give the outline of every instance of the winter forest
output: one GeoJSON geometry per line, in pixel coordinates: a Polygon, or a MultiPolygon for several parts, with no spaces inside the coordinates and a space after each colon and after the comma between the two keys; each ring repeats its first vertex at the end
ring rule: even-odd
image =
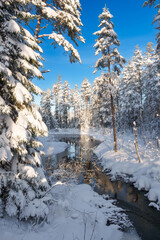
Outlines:
{"type": "Polygon", "coordinates": [[[148,40],[145,49],[141,50],[137,42],[133,55],[128,59],[121,55],[120,50],[121,43],[115,30],[116,26],[112,13],[108,7],[108,0],[105,5],[101,5],[101,14],[93,17],[98,19],[99,25],[95,26],[93,52],[97,57],[92,67],[94,79],[92,84],[86,76],[82,81],[81,87],[75,78],[75,87],[70,87],[70,82],[62,78],[63,68],[53,83],[51,88],[45,85],[45,80],[49,71],[42,65],[47,60],[42,57],[47,42],[51,48],[63,48],[72,64],[81,64],[81,58],[78,49],[78,45],[86,41],[82,35],[83,23],[81,19],[83,11],[79,0],[0,0],[0,230],[2,234],[2,240],[38,239],[73,240],[118,240],[129,239],[156,240],[160,239],[160,101],[160,0],[150,0],[144,1],[142,8],[154,9],[156,13],[152,23],[156,33],[155,39],[156,45],[148,40]],[[44,80],[45,91],[35,84],[35,79],[44,80]],[[35,101],[37,94],[41,99],[39,106],[35,101]]]}

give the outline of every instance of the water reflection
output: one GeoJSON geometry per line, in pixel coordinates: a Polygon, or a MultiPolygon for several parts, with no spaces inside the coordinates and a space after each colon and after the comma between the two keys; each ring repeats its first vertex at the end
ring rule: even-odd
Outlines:
{"type": "Polygon", "coordinates": [[[119,180],[112,182],[109,176],[102,172],[102,170],[99,164],[97,164],[98,160],[96,156],[92,151],[95,146],[99,144],[99,141],[91,140],[90,137],[84,136],[73,138],[74,137],[64,138],[60,137],[60,140],[68,143],[70,146],[66,151],[51,158],[48,158],[45,164],[45,168],[51,181],[57,180],[66,181],[77,181],[77,183],[86,183],[91,185],[95,191],[101,194],[107,194],[112,197],[118,200],[118,205],[126,210],[129,217],[133,223],[138,233],[143,240],[160,240],[160,213],[154,209],[148,207],[149,202],[144,196],[144,192],[139,191],[129,184],[119,180]]]}

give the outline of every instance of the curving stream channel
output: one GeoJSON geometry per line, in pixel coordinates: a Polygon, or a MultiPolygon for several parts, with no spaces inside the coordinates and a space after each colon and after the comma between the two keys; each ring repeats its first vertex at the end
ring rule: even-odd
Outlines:
{"type": "Polygon", "coordinates": [[[49,158],[45,162],[45,168],[48,176],[50,176],[49,178],[59,179],[62,181],[75,181],[78,183],[86,183],[91,185],[95,191],[101,194],[108,194],[112,198],[117,200],[117,205],[125,210],[126,213],[133,224],[138,234],[142,240],[160,240],[160,212],[148,206],[149,202],[145,196],[144,197],[145,192],[137,190],[132,184],[123,182],[124,181],[120,179],[112,182],[110,179],[110,175],[107,175],[103,172],[97,157],[93,152],[93,149],[101,142],[91,139],[93,138],[84,135],[80,136],[58,135],[57,140],[65,142],[69,144],[69,146],[63,153],[57,154],[49,158]]]}

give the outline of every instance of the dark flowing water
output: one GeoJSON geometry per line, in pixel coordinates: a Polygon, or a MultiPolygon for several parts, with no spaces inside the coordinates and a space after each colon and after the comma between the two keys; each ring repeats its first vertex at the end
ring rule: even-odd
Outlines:
{"type": "Polygon", "coordinates": [[[123,182],[123,180],[117,180],[112,182],[110,179],[110,176],[103,172],[101,167],[96,156],[93,152],[93,148],[101,143],[87,136],[80,136],[82,137],[76,136],[78,137],[68,136],[66,137],[62,136],[56,137],[61,141],[63,141],[69,144],[67,150],[60,154],[53,156],[45,161],[45,168],[47,172],[48,176],[51,176],[51,178],[60,179],[63,181],[70,181],[76,179],[77,183],[86,183],[91,185],[95,191],[101,194],[107,194],[111,197],[117,200],[117,205],[125,210],[130,219],[134,226],[138,234],[142,240],[160,240],[160,212],[148,206],[149,202],[145,196],[144,197],[145,192],[137,190],[132,184],[123,182]]]}

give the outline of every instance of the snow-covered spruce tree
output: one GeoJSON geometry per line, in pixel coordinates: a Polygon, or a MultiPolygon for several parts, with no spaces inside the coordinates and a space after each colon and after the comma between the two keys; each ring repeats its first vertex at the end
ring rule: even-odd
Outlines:
{"type": "Polygon", "coordinates": [[[81,97],[83,102],[82,106],[83,106],[82,112],[83,110],[83,122],[81,127],[86,128],[87,126],[87,129],[90,125],[91,116],[90,115],[90,103],[92,94],[92,90],[91,85],[88,80],[89,79],[85,78],[84,79],[81,86],[81,97]]]}
{"type": "MultiPolygon", "coordinates": [[[[136,46],[136,47],[133,58],[132,57],[132,62],[135,66],[135,70],[134,74],[135,78],[134,83],[136,86],[136,90],[134,91],[137,91],[140,95],[139,114],[138,117],[138,124],[140,128],[140,133],[142,129],[142,122],[143,108],[142,104],[143,88],[142,76],[143,70],[143,58],[140,50],[138,46],[136,46]]],[[[138,107],[137,105],[136,107],[138,107]]]]}
{"type": "Polygon", "coordinates": [[[158,12],[155,16],[153,22],[154,23],[156,24],[156,29],[158,30],[157,37],[156,36],[157,43],[156,52],[160,54],[160,1],[158,0],[147,0],[149,1],[145,1],[143,5],[144,7],[148,5],[150,6],[148,7],[154,6],[157,10],[158,12]]]}
{"type": "Polygon", "coordinates": [[[101,127],[110,127],[112,123],[111,114],[110,94],[110,91],[104,80],[105,80],[103,76],[104,75],[102,72],[102,75],[96,78],[95,79],[93,85],[93,101],[92,105],[93,117],[94,126],[98,128],[101,127]]]}
{"type": "Polygon", "coordinates": [[[57,127],[62,127],[62,81],[61,76],[59,73],[57,80],[58,81],[54,84],[53,85],[52,89],[53,93],[54,105],[53,103],[54,107],[54,113],[55,111],[54,115],[55,121],[57,125],[57,127]]]}
{"type": "Polygon", "coordinates": [[[142,127],[143,106],[142,99],[144,98],[143,87],[143,81],[142,77],[143,69],[143,58],[141,52],[138,47],[137,45],[134,54],[132,58],[124,68],[122,74],[120,85],[119,98],[119,110],[120,108],[119,115],[119,124],[121,128],[125,129],[129,128],[131,131],[133,128],[133,121],[135,121],[140,129],[141,131],[142,127]]]}
{"type": "Polygon", "coordinates": [[[120,73],[120,68],[123,67],[123,63],[125,62],[125,59],[120,55],[116,46],[119,46],[120,44],[119,40],[117,39],[117,35],[113,29],[114,25],[111,20],[113,16],[110,14],[109,10],[105,7],[103,10],[102,14],[99,15],[100,23],[99,27],[101,28],[100,30],[94,33],[94,35],[98,36],[98,40],[97,38],[96,43],[94,46],[96,50],[95,56],[96,55],[98,55],[101,51],[102,57],[98,59],[95,65],[95,72],[99,69],[103,69],[107,68],[108,72],[105,74],[103,74],[103,76],[105,84],[105,88],[107,88],[110,92],[110,101],[111,105],[112,119],[114,138],[114,143],[115,151],[117,151],[117,139],[116,134],[115,119],[115,115],[114,98],[116,94],[117,90],[117,86],[118,76],[120,73]]]}
{"type": "Polygon", "coordinates": [[[144,110],[143,115],[144,125],[145,131],[149,131],[149,132],[153,137],[158,136],[160,136],[160,83],[160,70],[159,72],[160,66],[160,57],[158,53],[157,52],[153,52],[152,43],[148,43],[147,46],[147,50],[145,54],[144,68],[143,75],[143,83],[144,101],[143,106],[144,110]]]}
{"type": "Polygon", "coordinates": [[[103,80],[101,76],[99,77],[98,77],[94,80],[93,85],[93,98],[92,102],[93,101],[92,105],[93,119],[92,117],[93,126],[97,128],[102,127],[103,123],[103,114],[101,110],[102,102],[102,84],[103,80]]]}
{"type": "Polygon", "coordinates": [[[133,121],[138,121],[140,114],[141,99],[141,95],[139,89],[139,85],[137,82],[137,78],[138,76],[136,71],[136,67],[133,61],[128,61],[127,65],[125,66],[123,70],[120,84],[119,99],[119,117],[120,127],[124,130],[129,128],[131,131],[133,128],[133,121]]]}
{"type": "Polygon", "coordinates": [[[40,105],[41,106],[41,110],[42,118],[46,125],[47,125],[48,129],[51,129],[55,127],[54,125],[54,121],[52,113],[52,106],[53,94],[52,92],[48,87],[47,91],[43,91],[42,94],[40,105]]]}
{"type": "Polygon", "coordinates": [[[80,127],[80,123],[81,113],[80,115],[81,109],[81,101],[82,101],[78,87],[78,85],[76,84],[74,89],[72,90],[71,95],[71,106],[72,122],[71,127],[79,128],[80,127]]]}
{"type": "Polygon", "coordinates": [[[70,90],[71,92],[68,81],[66,80],[62,86],[62,104],[61,108],[62,114],[62,126],[63,128],[67,128],[69,125],[70,115],[69,117],[70,101],[70,90]]]}
{"type": "Polygon", "coordinates": [[[143,87],[143,99],[144,97],[143,104],[143,110],[144,108],[143,115],[143,119],[145,131],[146,130],[152,131],[151,124],[152,107],[151,100],[151,85],[153,76],[152,72],[152,68],[154,60],[154,55],[155,53],[153,47],[153,43],[149,42],[146,47],[146,51],[144,54],[144,68],[142,77],[143,87]]]}
{"type": "Polygon", "coordinates": [[[35,138],[47,134],[47,126],[44,124],[36,106],[32,104],[32,93],[38,94],[40,91],[30,80],[34,77],[42,78],[42,75],[38,68],[43,64],[38,60],[41,59],[39,52],[43,51],[37,44],[33,36],[25,29],[16,22],[19,9],[23,9],[26,15],[31,15],[27,11],[22,1],[8,0],[1,0],[0,3],[0,195],[3,211],[7,213],[10,216],[16,216],[21,219],[24,218],[26,219],[32,217],[44,218],[48,212],[48,208],[45,202],[46,198],[43,196],[48,188],[48,184],[44,175],[41,165],[41,160],[40,153],[37,148],[42,145],[35,138]]]}
{"type": "Polygon", "coordinates": [[[31,20],[31,26],[34,32],[35,37],[40,40],[42,40],[46,38],[51,39],[51,45],[57,46],[56,44],[63,47],[65,51],[69,53],[71,63],[77,61],[81,62],[80,57],[78,52],[73,45],[69,42],[68,38],[78,46],[77,40],[78,41],[84,42],[84,38],[81,35],[81,29],[82,23],[80,18],[81,14],[81,6],[79,0],[62,0],[64,1],[58,0],[38,0],[34,1],[29,0],[25,1],[27,2],[29,9],[33,11],[34,15],[33,18],[33,24],[31,20]],[[36,27],[33,28],[34,24],[36,27]],[[36,25],[35,24],[36,21],[36,25]]]}
{"type": "Polygon", "coordinates": [[[132,59],[133,64],[135,65],[136,73],[137,77],[136,75],[137,83],[137,90],[140,94],[140,102],[142,106],[142,84],[143,86],[142,80],[143,64],[143,59],[142,54],[138,46],[138,44],[135,49],[134,55],[132,59]]]}

